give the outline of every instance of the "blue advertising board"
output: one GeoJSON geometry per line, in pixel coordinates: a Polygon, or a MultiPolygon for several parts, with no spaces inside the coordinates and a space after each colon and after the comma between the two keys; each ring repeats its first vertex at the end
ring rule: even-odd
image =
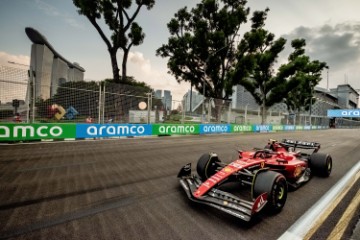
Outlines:
{"type": "Polygon", "coordinates": [[[285,125],[284,128],[285,131],[294,131],[296,128],[296,126],[294,125],[285,125]]]}
{"type": "Polygon", "coordinates": [[[112,137],[133,136],[145,136],[152,135],[152,125],[144,124],[76,124],[76,138],[89,138],[108,137],[112,137]]]}
{"type": "Polygon", "coordinates": [[[360,109],[330,109],[328,110],[327,111],[327,116],[330,117],[351,117],[351,118],[355,117],[360,117],[360,109]]]}
{"type": "Polygon", "coordinates": [[[253,128],[254,132],[267,132],[272,131],[272,125],[253,125],[253,128]]]}
{"type": "Polygon", "coordinates": [[[205,134],[222,133],[230,133],[231,131],[231,125],[229,124],[201,124],[200,127],[200,134],[205,134]]]}

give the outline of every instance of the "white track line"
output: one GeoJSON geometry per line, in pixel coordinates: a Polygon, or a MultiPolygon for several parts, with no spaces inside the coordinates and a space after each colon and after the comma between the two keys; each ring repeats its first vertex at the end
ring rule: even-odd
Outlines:
{"type": "Polygon", "coordinates": [[[302,216],[282,235],[277,240],[303,240],[307,234],[307,233],[311,231],[321,217],[329,207],[329,203],[333,203],[338,196],[346,187],[349,183],[355,179],[354,177],[360,170],[360,160],[358,163],[338,182],[334,186],[314,205],[302,216]]]}

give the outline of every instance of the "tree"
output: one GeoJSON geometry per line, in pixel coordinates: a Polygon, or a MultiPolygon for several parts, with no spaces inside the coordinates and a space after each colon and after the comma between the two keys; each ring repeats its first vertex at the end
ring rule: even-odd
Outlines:
{"type": "Polygon", "coordinates": [[[264,11],[255,11],[251,19],[251,30],[245,34],[238,47],[238,61],[235,69],[233,73],[233,82],[237,84],[243,85],[246,90],[252,95],[261,108],[262,124],[266,124],[267,109],[277,103],[281,102],[291,90],[299,84],[298,78],[291,77],[296,71],[296,69],[303,67],[302,62],[298,59],[294,59],[297,53],[295,49],[293,60],[279,68],[279,71],[276,71],[275,67],[279,54],[284,48],[286,43],[286,39],[282,38],[275,39],[275,35],[264,29],[265,23],[269,10],[268,8],[264,11]],[[244,77],[244,68],[250,72],[249,77],[244,77]]]}
{"type": "MultiPolygon", "coordinates": [[[[321,71],[325,68],[327,68],[327,64],[325,62],[321,62],[317,60],[311,61],[308,56],[304,55],[306,43],[304,39],[299,39],[292,41],[292,46],[295,50],[294,53],[289,56],[289,62],[295,63],[296,69],[295,73],[291,76],[299,83],[291,92],[289,92],[283,102],[287,105],[289,112],[296,112],[299,118],[301,111],[306,111],[310,109],[311,105],[315,103],[316,99],[313,98],[314,88],[321,80],[321,71]]],[[[280,71],[286,71],[287,65],[280,66],[280,71]]]]}
{"type": "Polygon", "coordinates": [[[185,7],[179,10],[167,25],[171,35],[167,44],[163,44],[156,52],[157,56],[169,59],[167,65],[171,74],[174,75],[178,82],[189,82],[194,86],[197,91],[201,93],[205,91],[204,97],[210,97],[215,99],[215,104],[217,111],[216,117],[220,121],[220,106],[222,101],[229,98],[232,93],[232,84],[230,74],[231,70],[234,66],[236,53],[235,41],[239,33],[240,25],[246,22],[249,9],[245,7],[246,1],[236,0],[203,0],[190,11],[185,7]]]}
{"type": "Polygon", "coordinates": [[[121,82],[120,79],[118,64],[116,55],[119,48],[123,51],[122,68],[122,81],[126,81],[127,74],[126,67],[129,52],[131,47],[141,45],[145,37],[141,27],[134,21],[143,6],[149,10],[155,5],[155,0],[135,0],[136,6],[131,14],[130,12],[133,1],[129,0],[73,0],[74,5],[79,9],[78,13],[87,17],[90,22],[95,28],[105,43],[109,52],[111,60],[114,81],[118,83],[121,82]],[[100,26],[98,21],[102,17],[112,33],[110,38],[107,37],[104,31],[100,26]]]}

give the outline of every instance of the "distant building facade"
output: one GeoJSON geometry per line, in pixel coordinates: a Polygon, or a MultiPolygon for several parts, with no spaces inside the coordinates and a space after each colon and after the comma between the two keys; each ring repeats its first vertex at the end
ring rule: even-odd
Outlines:
{"type": "Polygon", "coordinates": [[[165,109],[167,110],[171,110],[172,108],[172,98],[171,91],[167,90],[164,90],[163,103],[165,105],[165,109]]]}
{"type": "Polygon", "coordinates": [[[330,89],[330,94],[336,98],[337,98],[337,102],[339,106],[339,108],[350,109],[358,108],[359,94],[360,93],[348,84],[341,84],[343,85],[338,85],[337,88],[330,89]]]}
{"type": "Polygon", "coordinates": [[[77,63],[72,63],[67,60],[58,53],[55,50],[49,42],[38,32],[34,29],[30,28],[26,28],[25,31],[30,40],[33,42],[31,49],[31,54],[30,67],[32,75],[31,78],[35,79],[34,83],[35,85],[35,97],[44,99],[48,99],[56,94],[58,86],[66,82],[83,81],[85,70],[77,63]]]}
{"type": "Polygon", "coordinates": [[[185,112],[199,112],[199,109],[201,109],[201,107],[204,97],[203,99],[203,95],[197,92],[192,91],[191,93],[190,89],[183,97],[183,101],[185,112]]]}
{"type": "MultiPolygon", "coordinates": [[[[311,115],[316,116],[327,116],[327,109],[351,109],[358,108],[359,92],[353,88],[348,84],[344,84],[342,85],[338,85],[336,88],[328,90],[320,87],[315,87],[314,92],[314,98],[313,103],[311,107],[311,115]]],[[[234,91],[232,97],[232,109],[242,109],[246,108],[251,109],[259,109],[260,107],[255,100],[251,94],[245,90],[243,86],[238,85],[233,88],[234,91]]],[[[269,108],[269,111],[287,113],[288,111],[286,104],[282,103],[278,103],[269,108]]],[[[310,109],[309,111],[304,112],[304,114],[309,114],[310,109]]]]}
{"type": "Polygon", "coordinates": [[[160,99],[162,98],[162,90],[155,90],[155,98],[160,99]]]}
{"type": "Polygon", "coordinates": [[[161,99],[163,105],[165,110],[172,110],[172,96],[171,91],[167,90],[155,90],[155,98],[160,99],[161,99]]]}
{"type": "Polygon", "coordinates": [[[242,86],[241,85],[237,85],[233,87],[233,93],[231,97],[232,101],[232,109],[244,109],[246,108],[251,109],[256,109],[259,107],[252,95],[242,86]]]}

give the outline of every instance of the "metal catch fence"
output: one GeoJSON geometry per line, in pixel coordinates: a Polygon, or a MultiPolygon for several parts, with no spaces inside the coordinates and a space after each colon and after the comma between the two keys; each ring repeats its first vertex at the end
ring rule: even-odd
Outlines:
{"type": "MultiPolygon", "coordinates": [[[[89,81],[67,82],[63,79],[59,79],[56,83],[52,82],[50,73],[34,73],[29,70],[0,65],[0,122],[48,123],[58,122],[67,123],[65,122],[77,123],[85,122],[102,123],[223,123],[246,124],[261,124],[261,112],[259,107],[251,107],[247,105],[234,109],[230,100],[216,99],[210,98],[193,100],[189,109],[189,100],[172,100],[171,106],[161,98],[156,98],[155,93],[146,88],[114,83],[107,81],[89,81]],[[40,77],[42,81],[35,81],[40,77]]],[[[312,116],[311,122],[307,113],[303,113],[297,116],[284,112],[269,110],[267,114],[267,124],[306,125],[310,122],[315,125],[321,125],[325,126],[329,124],[329,119],[325,116],[312,116]]],[[[342,126],[360,124],[359,121],[338,120],[342,126]]]]}

